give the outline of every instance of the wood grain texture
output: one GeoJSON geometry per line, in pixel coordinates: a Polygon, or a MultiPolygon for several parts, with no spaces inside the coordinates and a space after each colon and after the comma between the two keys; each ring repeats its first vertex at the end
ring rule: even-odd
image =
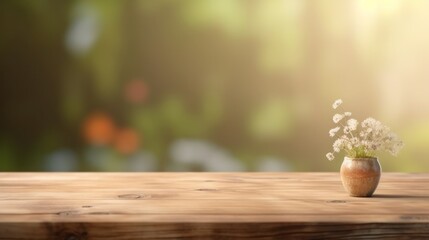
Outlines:
{"type": "Polygon", "coordinates": [[[350,198],[342,186],[339,173],[0,173],[0,239],[65,239],[69,240],[86,239],[429,239],[429,174],[383,173],[378,189],[372,198],[350,198]]]}

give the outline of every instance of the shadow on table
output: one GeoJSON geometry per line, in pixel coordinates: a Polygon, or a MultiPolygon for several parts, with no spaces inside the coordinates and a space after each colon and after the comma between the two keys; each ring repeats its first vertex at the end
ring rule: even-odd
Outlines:
{"type": "Polygon", "coordinates": [[[398,194],[375,194],[371,197],[375,198],[379,198],[394,199],[429,199],[429,196],[418,196],[414,195],[398,194]]]}

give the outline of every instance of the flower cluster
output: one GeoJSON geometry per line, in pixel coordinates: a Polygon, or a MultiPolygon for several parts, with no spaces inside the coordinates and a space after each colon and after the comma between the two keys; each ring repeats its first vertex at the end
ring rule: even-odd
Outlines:
{"type": "MultiPolygon", "coordinates": [[[[357,158],[374,157],[377,151],[386,151],[393,155],[397,155],[403,146],[402,142],[395,133],[391,132],[390,128],[384,125],[379,121],[372,118],[368,118],[361,122],[351,117],[351,112],[345,112],[341,113],[338,113],[333,116],[333,122],[338,125],[330,130],[329,131],[329,137],[338,137],[333,144],[333,152],[329,152],[326,156],[328,160],[332,160],[335,158],[334,154],[344,150],[347,156],[353,158],[357,158]]],[[[336,110],[342,103],[342,99],[337,99],[332,106],[336,110]]]]}

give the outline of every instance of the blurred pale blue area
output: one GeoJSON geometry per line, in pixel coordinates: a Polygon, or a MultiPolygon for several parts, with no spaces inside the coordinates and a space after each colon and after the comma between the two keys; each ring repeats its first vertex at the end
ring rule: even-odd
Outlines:
{"type": "Polygon", "coordinates": [[[99,21],[97,10],[90,5],[80,4],[75,7],[72,12],[73,14],[73,18],[70,26],[66,33],[65,39],[66,41],[66,46],[69,50],[71,52],[78,55],[82,55],[86,53],[93,45],[97,39],[99,35],[100,30],[99,21]]]}
{"type": "Polygon", "coordinates": [[[48,171],[76,171],[79,169],[78,166],[78,162],[74,152],[65,149],[61,149],[54,152],[48,155],[47,156],[45,160],[45,164],[44,168],[48,171]]]}
{"type": "Polygon", "coordinates": [[[195,168],[195,170],[218,171],[241,171],[245,170],[244,164],[230,155],[227,151],[212,144],[211,143],[199,140],[190,140],[180,139],[173,143],[170,153],[170,157],[173,161],[178,170],[184,170],[184,171],[195,168]]]}
{"type": "Polygon", "coordinates": [[[0,0],[0,117],[0,171],[338,171],[341,158],[329,163],[324,156],[331,149],[332,141],[327,132],[333,126],[331,102],[342,97],[346,109],[359,119],[371,116],[390,126],[405,141],[405,147],[397,158],[382,154],[380,158],[384,171],[429,171],[429,165],[429,100],[427,96],[429,70],[426,65],[429,60],[429,30],[427,26],[429,1],[384,0],[380,1],[341,1],[281,0],[261,1],[239,0],[125,0],[121,1],[87,0],[58,1],[54,0],[0,0]]]}

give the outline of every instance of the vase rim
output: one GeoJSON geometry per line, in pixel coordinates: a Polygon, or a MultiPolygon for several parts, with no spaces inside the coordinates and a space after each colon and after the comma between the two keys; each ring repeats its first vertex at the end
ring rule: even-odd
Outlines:
{"type": "Polygon", "coordinates": [[[351,160],[378,160],[378,157],[356,157],[358,158],[349,157],[345,156],[344,159],[351,160]]]}

